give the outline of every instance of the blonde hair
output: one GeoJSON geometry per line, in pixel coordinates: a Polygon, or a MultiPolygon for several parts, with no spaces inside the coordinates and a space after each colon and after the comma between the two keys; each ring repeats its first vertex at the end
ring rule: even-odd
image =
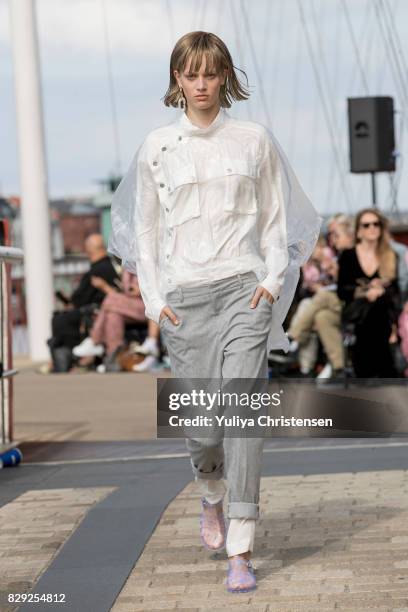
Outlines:
{"type": "Polygon", "coordinates": [[[360,242],[360,238],[357,237],[362,217],[367,213],[375,215],[380,224],[381,230],[380,236],[376,248],[376,252],[379,262],[379,274],[381,278],[392,280],[397,277],[397,257],[389,242],[390,238],[389,229],[389,224],[388,220],[381,212],[376,209],[371,208],[367,208],[358,212],[355,219],[355,239],[356,243],[360,242]]]}
{"type": "Polygon", "coordinates": [[[163,98],[164,105],[177,107],[181,93],[173,71],[182,72],[191,58],[191,71],[199,72],[204,55],[206,59],[206,69],[210,70],[219,75],[227,68],[225,84],[220,87],[220,106],[230,108],[233,100],[245,100],[249,98],[248,83],[247,75],[243,70],[236,68],[245,75],[247,86],[243,85],[237,77],[231,56],[225,43],[213,33],[201,31],[193,31],[182,36],[175,45],[170,58],[170,81],[169,86],[163,98]]]}
{"type": "Polygon", "coordinates": [[[329,226],[334,223],[342,228],[347,234],[352,235],[354,231],[354,220],[352,216],[344,213],[338,213],[329,219],[327,226],[329,226]]]}

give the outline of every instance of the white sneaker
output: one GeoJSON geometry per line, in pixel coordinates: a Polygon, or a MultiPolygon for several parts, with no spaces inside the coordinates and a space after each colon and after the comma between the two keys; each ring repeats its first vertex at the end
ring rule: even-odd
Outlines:
{"type": "Polygon", "coordinates": [[[104,353],[104,346],[100,344],[95,345],[91,337],[87,337],[78,345],[73,348],[72,351],[73,355],[77,357],[98,356],[102,356],[104,353]]]}
{"type": "Polygon", "coordinates": [[[157,358],[159,355],[159,351],[157,342],[156,338],[146,337],[142,345],[141,345],[134,350],[139,354],[151,355],[157,358]]]}
{"type": "Polygon", "coordinates": [[[328,362],[324,367],[317,377],[317,379],[323,379],[330,378],[332,374],[332,367],[330,363],[328,362]]]}
{"type": "Polygon", "coordinates": [[[136,372],[143,372],[153,370],[158,364],[158,359],[152,355],[147,355],[144,360],[140,363],[133,366],[132,370],[136,372]]]}

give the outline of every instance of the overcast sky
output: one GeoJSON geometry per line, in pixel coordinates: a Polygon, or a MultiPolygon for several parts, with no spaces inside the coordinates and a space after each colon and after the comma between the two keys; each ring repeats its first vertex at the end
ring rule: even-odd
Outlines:
{"type": "MultiPolygon", "coordinates": [[[[403,111],[402,89],[408,90],[408,74],[404,73],[405,83],[401,83],[390,65],[391,50],[384,42],[385,23],[375,8],[390,6],[402,47],[396,51],[399,58],[408,58],[408,2],[399,0],[301,0],[318,76],[314,71],[297,0],[105,0],[119,125],[122,171],[126,169],[135,150],[148,131],[171,121],[180,112],[164,106],[161,100],[168,86],[170,54],[178,38],[189,31],[200,29],[213,32],[222,38],[230,50],[235,66],[247,72],[251,93],[250,100],[234,104],[228,112],[238,118],[255,120],[271,127],[285,150],[306,192],[320,213],[351,212],[370,204],[370,176],[351,175],[348,170],[347,97],[371,95],[389,95],[394,97],[397,111],[403,111]],[[334,137],[340,151],[340,168],[336,165],[332,142],[334,137]],[[368,89],[358,68],[357,56],[361,62],[368,89]],[[357,42],[357,52],[353,44],[352,34],[357,42]],[[330,133],[327,114],[333,127],[330,133]]],[[[98,181],[115,168],[115,158],[103,21],[103,0],[37,0],[37,10],[43,90],[50,197],[92,194],[99,190],[98,181]]],[[[9,0],[0,0],[0,194],[19,194],[18,157],[15,120],[9,0]]],[[[407,152],[408,117],[401,131],[403,114],[396,114],[397,148],[401,154],[396,181],[400,181],[398,200],[401,209],[408,209],[408,180],[402,162],[407,152]]],[[[389,175],[381,173],[378,177],[380,207],[387,211],[391,203],[389,175]]]]}

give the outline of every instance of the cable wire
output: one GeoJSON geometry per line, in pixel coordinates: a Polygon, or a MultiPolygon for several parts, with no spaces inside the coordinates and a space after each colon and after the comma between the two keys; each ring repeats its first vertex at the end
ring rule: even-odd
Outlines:
{"type": "MultiPolygon", "coordinates": [[[[237,48],[237,52],[238,60],[241,66],[245,65],[244,53],[242,45],[242,38],[239,27],[237,16],[236,14],[234,0],[230,0],[229,5],[232,18],[233,26],[235,37],[235,41],[237,48]]],[[[252,113],[252,104],[246,104],[245,106],[247,113],[248,120],[252,120],[253,116],[252,113]]]]}
{"type": "MultiPolygon", "coordinates": [[[[339,176],[345,199],[347,204],[348,210],[352,210],[352,204],[347,184],[345,174],[343,171],[343,161],[338,147],[336,133],[333,127],[333,123],[330,114],[330,108],[325,97],[325,93],[319,69],[316,60],[311,39],[306,22],[305,14],[301,0],[297,0],[297,4],[300,16],[302,26],[306,39],[309,56],[311,62],[316,83],[319,93],[328,130],[339,176]]],[[[320,54],[322,53],[322,49],[320,49],[320,54]]]]}
{"type": "Polygon", "coordinates": [[[107,17],[106,0],[101,0],[101,4],[103,20],[104,41],[108,78],[109,96],[110,100],[112,124],[113,138],[115,157],[116,175],[121,176],[122,165],[121,162],[121,152],[119,130],[114,83],[111,58],[111,53],[107,17]]]}
{"type": "Polygon", "coordinates": [[[266,120],[268,126],[271,127],[271,119],[268,106],[266,100],[262,76],[260,70],[252,36],[250,24],[246,10],[244,0],[240,0],[240,4],[241,10],[243,14],[243,20],[251,54],[257,80],[259,88],[259,93],[261,102],[266,120]]]}

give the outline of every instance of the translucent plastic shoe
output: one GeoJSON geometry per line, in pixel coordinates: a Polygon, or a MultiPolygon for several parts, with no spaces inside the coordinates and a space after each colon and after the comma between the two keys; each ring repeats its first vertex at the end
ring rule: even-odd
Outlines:
{"type": "Polygon", "coordinates": [[[223,548],[225,544],[226,532],[226,524],[223,511],[223,504],[222,500],[214,504],[210,504],[204,497],[201,498],[202,508],[202,512],[200,518],[200,538],[203,545],[207,550],[215,551],[223,548]]]}
{"type": "Polygon", "coordinates": [[[257,587],[255,574],[251,562],[241,557],[233,557],[228,559],[228,565],[229,563],[227,578],[227,591],[234,593],[245,593],[256,589],[257,587]]]}

